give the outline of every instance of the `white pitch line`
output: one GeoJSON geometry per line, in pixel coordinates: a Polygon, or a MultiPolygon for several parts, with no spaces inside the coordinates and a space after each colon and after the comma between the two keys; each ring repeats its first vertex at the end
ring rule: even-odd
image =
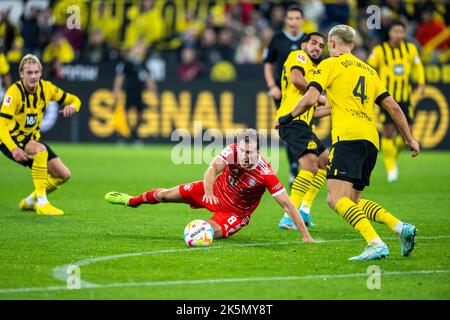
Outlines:
{"type": "MultiPolygon", "coordinates": [[[[326,279],[339,279],[344,278],[367,277],[368,273],[351,273],[353,274],[317,275],[294,276],[284,277],[265,277],[243,278],[204,279],[200,280],[188,280],[166,281],[135,282],[103,284],[97,284],[87,288],[82,287],[78,290],[85,289],[95,289],[131,287],[167,286],[178,285],[206,284],[219,283],[255,282],[274,281],[292,281],[303,280],[326,279]]],[[[70,290],[64,286],[52,286],[50,287],[20,288],[0,289],[0,293],[17,293],[28,292],[51,291],[77,291],[75,290],[70,290]]],[[[431,274],[448,273],[450,272],[450,270],[417,270],[415,271],[407,271],[403,272],[399,271],[389,272],[382,272],[381,276],[395,276],[414,275],[418,274],[423,275],[431,274]]]]}
{"type": "MultiPolygon", "coordinates": [[[[69,264],[58,266],[53,269],[52,276],[56,279],[66,282],[68,275],[66,272],[68,267],[72,265],[80,266],[84,266],[98,262],[131,257],[169,253],[186,252],[194,252],[198,250],[203,250],[222,249],[242,247],[264,246],[298,244],[305,244],[300,240],[296,241],[271,242],[253,243],[245,243],[232,245],[204,247],[200,248],[189,248],[171,249],[119,254],[115,255],[91,258],[76,261],[69,264]]],[[[51,286],[49,287],[19,288],[0,288],[0,293],[15,292],[53,291],[58,290],[68,290],[66,286],[51,286]]],[[[81,288],[95,288],[111,286],[116,286],[119,284],[97,284],[84,281],[81,281],[81,288]]],[[[353,241],[361,241],[361,238],[355,238],[351,239],[343,239],[317,240],[318,243],[327,243],[353,241]]],[[[443,236],[425,237],[418,237],[418,239],[429,240],[429,239],[450,238],[450,235],[441,235],[443,236]]],[[[166,282],[147,282],[150,283],[159,283],[178,284],[178,281],[166,282]]],[[[207,281],[217,282],[217,280],[228,280],[226,279],[212,279],[207,281]]],[[[439,272],[449,272],[446,270],[436,270],[439,272]]],[[[384,238],[390,240],[398,238],[389,237],[391,238],[384,238]]],[[[129,286],[137,286],[139,283],[132,284],[129,286]]],[[[302,279],[306,279],[310,276],[303,276],[302,279]]],[[[238,279],[234,282],[244,281],[238,279]]],[[[429,270],[426,272],[434,272],[433,270],[429,270]]],[[[272,278],[261,278],[270,280],[272,278]]],[[[319,276],[311,275],[314,278],[319,276]]],[[[250,278],[254,280],[259,278],[250,278]]],[[[274,280],[279,278],[273,278],[274,280]]]]}

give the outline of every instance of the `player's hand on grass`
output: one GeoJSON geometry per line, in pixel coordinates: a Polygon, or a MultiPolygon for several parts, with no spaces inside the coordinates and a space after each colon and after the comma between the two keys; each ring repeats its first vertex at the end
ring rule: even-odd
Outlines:
{"type": "Polygon", "coordinates": [[[77,112],[75,107],[71,105],[68,105],[63,108],[65,109],[58,111],[61,113],[62,113],[65,118],[70,117],[77,112]]]}
{"type": "Polygon", "coordinates": [[[411,141],[407,142],[407,144],[409,147],[411,151],[411,156],[413,157],[417,156],[420,152],[420,147],[418,143],[418,142],[413,139],[411,141]]]}
{"type": "Polygon", "coordinates": [[[303,234],[303,241],[306,243],[315,243],[315,240],[308,234],[303,234]]]}
{"type": "Polygon", "coordinates": [[[18,147],[13,150],[12,151],[12,155],[15,160],[19,162],[24,162],[30,159],[28,155],[27,155],[25,151],[18,147]]]}
{"type": "Polygon", "coordinates": [[[205,193],[202,200],[204,202],[207,204],[209,203],[212,204],[218,204],[219,202],[218,198],[213,194],[209,194],[205,193]]]}

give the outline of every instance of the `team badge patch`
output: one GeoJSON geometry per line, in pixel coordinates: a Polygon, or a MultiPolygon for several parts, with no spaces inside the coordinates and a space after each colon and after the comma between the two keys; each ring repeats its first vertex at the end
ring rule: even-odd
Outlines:
{"type": "Polygon", "coordinates": [[[10,106],[10,105],[12,101],[12,96],[10,95],[6,95],[4,99],[4,103],[5,105],[10,106]]]}
{"type": "Polygon", "coordinates": [[[253,187],[254,185],[255,187],[256,182],[254,178],[250,178],[249,181],[249,185],[253,187]]]}
{"type": "Polygon", "coordinates": [[[190,184],[185,184],[183,187],[184,190],[189,191],[191,190],[193,186],[192,183],[188,183],[190,184]]]}
{"type": "Polygon", "coordinates": [[[306,60],[306,56],[301,53],[300,52],[297,56],[297,60],[303,62],[301,63],[306,63],[307,59],[306,60]]]}
{"type": "Polygon", "coordinates": [[[310,141],[308,144],[307,149],[311,150],[315,150],[317,147],[317,143],[314,141],[310,141]]]}

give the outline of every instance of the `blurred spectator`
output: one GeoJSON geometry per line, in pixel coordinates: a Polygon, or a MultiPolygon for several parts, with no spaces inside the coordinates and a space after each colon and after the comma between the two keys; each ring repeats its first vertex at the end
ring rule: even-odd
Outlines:
{"type": "Polygon", "coordinates": [[[252,11],[254,10],[254,5],[249,1],[241,0],[237,0],[236,3],[227,5],[226,12],[232,16],[234,20],[238,21],[242,24],[244,25],[248,25],[252,11]]]}
{"type": "Polygon", "coordinates": [[[88,44],[83,51],[82,60],[85,62],[94,64],[104,62],[110,60],[110,57],[113,58],[117,57],[117,53],[108,46],[105,41],[102,31],[99,29],[94,29],[89,39],[88,44]],[[109,55],[113,55],[112,57],[109,55]]]}
{"type": "Polygon", "coordinates": [[[201,37],[199,48],[200,48],[200,60],[204,63],[215,63],[221,59],[221,56],[217,46],[217,37],[216,33],[214,29],[208,26],[204,31],[201,37]]]}
{"type": "Polygon", "coordinates": [[[75,57],[75,53],[73,49],[68,41],[61,33],[58,32],[54,34],[50,43],[44,50],[42,59],[44,63],[49,64],[48,72],[52,75],[56,77],[61,77],[61,68],[62,64],[71,63],[75,57]]]}
{"type": "Polygon", "coordinates": [[[270,18],[269,23],[270,27],[274,30],[274,32],[280,31],[283,28],[284,24],[285,15],[285,11],[283,7],[279,5],[273,7],[270,13],[270,18]]]}
{"type": "MultiPolygon", "coordinates": [[[[446,29],[445,24],[437,19],[433,16],[433,11],[427,10],[422,13],[422,17],[421,22],[418,27],[416,34],[416,38],[422,47],[431,41],[434,37],[438,35],[446,29]]],[[[447,50],[450,42],[450,37],[448,37],[436,47],[440,50],[447,50]]]]}
{"type": "Polygon", "coordinates": [[[196,52],[195,48],[186,47],[181,50],[181,62],[177,69],[177,73],[178,79],[185,82],[194,80],[200,78],[203,68],[203,64],[197,59],[196,52]]]}
{"type": "Polygon", "coordinates": [[[19,63],[22,58],[23,54],[23,48],[24,42],[22,38],[20,37],[16,37],[13,43],[13,45],[11,49],[7,52],[7,58],[9,62],[14,63],[19,63]]]}
{"type": "Polygon", "coordinates": [[[8,18],[9,14],[9,10],[2,10],[4,11],[0,11],[0,48],[2,48],[4,52],[8,52],[12,48],[14,40],[17,36],[18,35],[17,28],[12,24],[11,23],[8,18]]]}
{"type": "Polygon", "coordinates": [[[326,4],[325,6],[326,18],[322,24],[322,28],[327,29],[339,24],[348,24],[350,16],[350,8],[347,0],[337,0],[332,4],[326,4]]]}
{"type": "Polygon", "coordinates": [[[304,12],[305,18],[305,19],[309,20],[313,22],[318,26],[319,26],[324,18],[325,12],[325,7],[321,0],[305,0],[302,5],[302,8],[304,12]]]}
{"type": "Polygon", "coordinates": [[[21,17],[21,35],[24,41],[23,52],[25,54],[29,53],[36,54],[39,47],[39,30],[38,19],[39,11],[36,6],[30,5],[28,12],[25,12],[21,17]]]}
{"type": "Polygon", "coordinates": [[[241,39],[239,44],[237,47],[235,59],[236,63],[242,64],[247,63],[255,63],[259,62],[259,54],[261,45],[261,41],[256,35],[254,28],[250,27],[245,28],[245,33],[241,39]]]}
{"type": "Polygon", "coordinates": [[[39,36],[38,40],[39,44],[39,50],[42,52],[46,46],[50,43],[52,36],[55,31],[56,27],[55,26],[55,19],[53,15],[52,10],[51,8],[46,8],[48,9],[43,10],[39,16],[38,19],[39,36]]]}
{"type": "Polygon", "coordinates": [[[219,31],[218,40],[218,51],[220,55],[220,60],[222,60],[233,61],[235,54],[235,50],[233,46],[233,35],[232,31],[228,28],[224,28],[219,31]]]}

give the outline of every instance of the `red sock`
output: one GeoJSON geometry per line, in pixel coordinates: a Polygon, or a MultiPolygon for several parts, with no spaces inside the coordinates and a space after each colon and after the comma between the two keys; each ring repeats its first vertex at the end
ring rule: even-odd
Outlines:
{"type": "Polygon", "coordinates": [[[160,190],[159,187],[158,189],[154,189],[146,192],[136,197],[134,197],[129,200],[129,205],[133,207],[136,207],[142,204],[155,204],[160,203],[160,199],[155,198],[155,193],[160,190]]]}

